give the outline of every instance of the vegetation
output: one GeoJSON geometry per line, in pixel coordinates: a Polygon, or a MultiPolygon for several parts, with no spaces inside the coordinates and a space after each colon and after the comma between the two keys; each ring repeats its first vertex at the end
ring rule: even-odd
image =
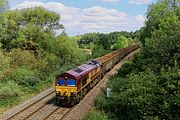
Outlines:
{"type": "MultiPolygon", "coordinates": [[[[119,119],[126,120],[138,119],[149,120],[159,120],[163,119],[172,120],[180,120],[180,67],[180,28],[180,16],[180,0],[159,0],[156,4],[152,4],[149,8],[147,14],[147,20],[144,27],[138,31],[134,32],[143,44],[143,47],[138,55],[130,62],[125,63],[122,68],[118,72],[118,74],[112,77],[108,83],[108,87],[112,89],[111,97],[106,97],[106,95],[102,93],[98,98],[96,102],[96,108],[101,112],[105,113],[108,119],[119,120],[119,119]]],[[[90,119],[92,117],[87,117],[90,119]]]]}
{"type": "Polygon", "coordinates": [[[136,42],[137,42],[137,38],[135,34],[134,33],[122,32],[113,32],[111,33],[106,34],[100,33],[88,33],[82,36],[78,41],[79,46],[80,48],[84,48],[91,49],[92,51],[92,57],[95,58],[101,56],[119,48],[127,47],[127,46],[136,42]]]}
{"type": "Polygon", "coordinates": [[[19,10],[13,10],[5,11],[0,14],[1,19],[0,20],[0,112],[6,110],[6,107],[16,104],[51,86],[54,81],[56,75],[78,65],[83,62],[87,61],[86,55],[81,52],[77,47],[77,41],[68,37],[64,32],[57,36],[55,30],[63,29],[63,25],[59,24],[60,17],[58,14],[49,11],[41,7],[35,7],[19,10]]]}
{"type": "Polygon", "coordinates": [[[85,116],[85,120],[108,120],[107,116],[105,114],[94,109],[92,110],[94,111],[92,111],[85,116]]]}
{"type": "Polygon", "coordinates": [[[121,48],[140,41],[143,47],[140,52],[133,60],[126,63],[123,66],[118,72],[118,74],[112,77],[107,86],[112,89],[111,97],[107,97],[103,92],[97,99],[95,109],[84,118],[90,120],[96,119],[103,120],[111,119],[115,120],[122,119],[128,120],[135,119],[151,120],[170,119],[176,120],[180,119],[180,81],[180,29],[180,0],[160,0],[155,4],[150,5],[147,12],[147,19],[144,27],[134,32],[114,32],[106,34],[102,33],[88,33],[84,35],[72,37],[68,37],[65,32],[57,36],[55,30],[60,30],[64,29],[63,25],[58,22],[62,18],[57,14],[40,7],[29,8],[20,10],[7,10],[8,6],[8,2],[5,0],[0,0],[0,113],[12,105],[17,104],[52,85],[56,75],[74,67],[89,59],[98,57],[116,49],[121,48]],[[86,48],[92,50],[92,56],[84,55],[78,48],[86,48]]]}
{"type": "Polygon", "coordinates": [[[132,43],[132,38],[128,35],[133,33],[121,32],[116,32],[107,34],[97,33],[90,33],[80,36],[68,37],[64,30],[60,35],[56,35],[56,30],[60,30],[64,29],[63,25],[59,23],[61,17],[57,14],[49,11],[41,7],[28,8],[19,10],[7,10],[8,6],[7,1],[0,1],[2,8],[0,12],[0,31],[0,99],[0,113],[2,112],[12,105],[16,104],[51,86],[54,81],[56,75],[63,72],[73,68],[78,65],[90,59],[98,57],[111,51],[111,50],[126,46],[132,43]],[[87,48],[92,50],[92,56],[82,53],[78,47],[83,48],[87,48]],[[127,37],[123,37],[124,34],[127,37]],[[13,89],[13,92],[10,91],[13,89]]]}

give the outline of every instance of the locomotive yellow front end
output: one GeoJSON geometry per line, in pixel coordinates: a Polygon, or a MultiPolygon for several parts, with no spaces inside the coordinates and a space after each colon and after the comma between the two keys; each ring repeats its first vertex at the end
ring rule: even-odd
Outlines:
{"type": "Polygon", "coordinates": [[[61,105],[69,105],[73,104],[74,101],[76,97],[77,92],[77,88],[76,84],[77,84],[75,79],[70,77],[70,76],[61,76],[57,78],[56,81],[55,85],[56,99],[57,101],[56,102],[61,105]]]}

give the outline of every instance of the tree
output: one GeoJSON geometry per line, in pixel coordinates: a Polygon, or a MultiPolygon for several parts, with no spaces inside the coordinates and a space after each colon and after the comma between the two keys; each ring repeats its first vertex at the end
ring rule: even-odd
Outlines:
{"type": "Polygon", "coordinates": [[[132,41],[132,39],[124,37],[125,36],[119,36],[117,40],[116,38],[116,41],[113,47],[113,49],[124,48],[128,46],[129,46],[132,41]]]}
{"type": "Polygon", "coordinates": [[[99,38],[100,33],[86,33],[88,34],[84,34],[78,42],[80,44],[84,44],[97,43],[97,42],[99,38]]]}
{"type": "MultiPolygon", "coordinates": [[[[2,28],[3,30],[2,23],[4,20],[3,15],[2,17],[2,12],[4,12],[7,8],[8,4],[7,0],[0,0],[0,36],[2,36],[3,35],[2,28]]],[[[1,40],[0,43],[1,45],[1,40]]]]}
{"type": "Polygon", "coordinates": [[[18,48],[35,51],[35,52],[43,46],[40,45],[44,44],[49,45],[45,42],[51,37],[55,35],[54,30],[57,30],[63,28],[63,26],[59,23],[60,17],[59,15],[53,12],[49,12],[49,11],[41,7],[33,7],[35,8],[30,8],[19,10],[13,10],[3,13],[3,16],[5,20],[2,24],[3,28],[3,34],[4,35],[0,36],[0,42],[2,43],[2,47],[7,50],[9,51],[10,50],[13,48],[18,48]]]}
{"type": "Polygon", "coordinates": [[[153,61],[154,62],[149,64],[155,68],[161,69],[161,67],[166,67],[164,68],[173,67],[179,67],[180,63],[180,38],[180,16],[179,18],[180,11],[180,7],[171,6],[168,1],[164,0],[165,1],[159,2],[155,5],[153,5],[149,12],[148,17],[149,15],[149,20],[147,21],[148,27],[147,25],[144,31],[144,32],[148,32],[145,30],[150,30],[152,31],[148,33],[152,34],[147,38],[145,43],[144,52],[146,56],[146,59],[149,59],[149,61],[153,61]],[[160,8],[158,7],[161,6],[160,8]],[[151,27],[150,25],[151,23],[151,27]]]}
{"type": "Polygon", "coordinates": [[[154,34],[152,33],[156,31],[154,30],[162,30],[162,26],[159,25],[163,22],[163,21],[170,25],[171,23],[166,22],[167,19],[169,22],[173,22],[174,21],[169,21],[171,18],[171,20],[173,19],[172,16],[169,16],[167,15],[170,14],[172,15],[174,13],[175,16],[174,17],[179,15],[179,5],[180,1],[178,0],[160,0],[155,4],[153,4],[149,6],[147,13],[147,20],[145,24],[145,27],[142,28],[140,39],[144,45],[145,43],[145,39],[148,38],[149,38],[154,34]]]}

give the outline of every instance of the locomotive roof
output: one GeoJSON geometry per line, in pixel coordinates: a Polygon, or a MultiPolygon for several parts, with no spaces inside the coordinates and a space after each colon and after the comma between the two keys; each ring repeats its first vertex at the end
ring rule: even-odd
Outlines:
{"type": "Polygon", "coordinates": [[[70,70],[63,74],[67,74],[73,77],[74,78],[78,79],[80,77],[84,76],[88,73],[96,68],[101,65],[101,63],[95,60],[93,60],[88,62],[84,64],[83,64],[80,66],[79,66],[76,68],[72,70],[70,70]]]}

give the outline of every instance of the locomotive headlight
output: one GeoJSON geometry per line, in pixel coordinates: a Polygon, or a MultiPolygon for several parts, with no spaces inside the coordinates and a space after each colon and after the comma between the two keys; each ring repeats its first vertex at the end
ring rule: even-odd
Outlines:
{"type": "Polygon", "coordinates": [[[61,92],[60,91],[56,91],[56,95],[61,95],[61,92]]]}

